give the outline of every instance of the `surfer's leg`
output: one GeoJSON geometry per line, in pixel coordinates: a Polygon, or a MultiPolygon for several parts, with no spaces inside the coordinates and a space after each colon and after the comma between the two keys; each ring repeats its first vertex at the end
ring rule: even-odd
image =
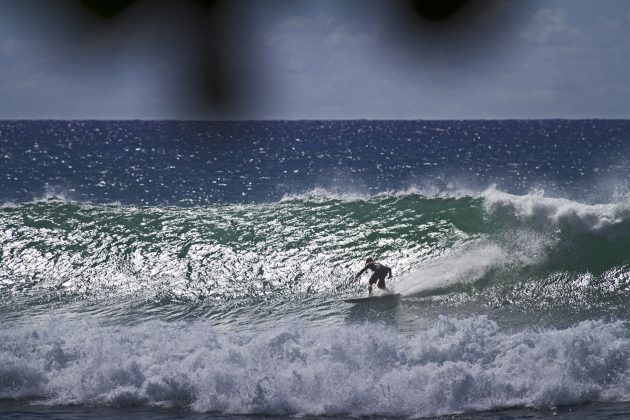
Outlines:
{"type": "Polygon", "coordinates": [[[369,281],[368,290],[370,296],[372,292],[372,285],[377,282],[378,278],[378,276],[376,272],[370,277],[369,281]]]}
{"type": "Polygon", "coordinates": [[[387,290],[386,286],[385,285],[385,280],[386,274],[382,274],[384,275],[379,276],[377,286],[380,289],[387,290]]]}

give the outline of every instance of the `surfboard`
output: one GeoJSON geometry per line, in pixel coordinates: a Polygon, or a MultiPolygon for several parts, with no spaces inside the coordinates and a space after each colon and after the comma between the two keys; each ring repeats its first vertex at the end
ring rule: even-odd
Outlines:
{"type": "Polygon", "coordinates": [[[401,297],[401,294],[395,293],[390,294],[363,297],[355,298],[344,299],[344,302],[351,303],[361,303],[373,301],[398,299],[397,298],[401,297]]]}

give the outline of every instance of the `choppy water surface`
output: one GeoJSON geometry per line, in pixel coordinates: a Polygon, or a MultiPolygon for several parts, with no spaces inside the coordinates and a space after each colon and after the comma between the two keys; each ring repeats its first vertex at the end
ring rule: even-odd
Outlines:
{"type": "Polygon", "coordinates": [[[630,125],[629,121],[253,122],[215,123],[159,122],[42,122],[0,122],[0,366],[0,397],[5,414],[43,416],[74,406],[66,415],[103,416],[108,410],[142,418],[198,413],[218,415],[403,416],[525,416],[570,415],[574,409],[588,417],[623,415],[630,400],[630,340],[627,315],[630,304],[630,202],[627,198],[626,146],[630,125]],[[370,254],[391,267],[395,277],[389,284],[402,298],[353,306],[341,299],[365,293],[367,274],[357,283],[352,278],[370,254]]]}

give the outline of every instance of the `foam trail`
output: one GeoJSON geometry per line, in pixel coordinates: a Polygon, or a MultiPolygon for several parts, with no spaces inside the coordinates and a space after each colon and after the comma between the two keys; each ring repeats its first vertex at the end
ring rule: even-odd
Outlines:
{"type": "Polygon", "coordinates": [[[449,287],[459,283],[472,283],[482,278],[490,269],[500,269],[512,267],[523,267],[539,263],[546,259],[548,250],[552,248],[556,239],[536,232],[524,230],[520,231],[507,231],[493,239],[498,242],[472,241],[455,248],[450,252],[404,275],[395,288],[397,292],[407,296],[423,291],[449,287]]]}
{"type": "Polygon", "coordinates": [[[457,283],[472,282],[479,279],[491,268],[505,264],[508,259],[508,255],[505,250],[493,243],[477,247],[469,246],[437,259],[416,270],[406,274],[395,286],[395,291],[405,296],[409,296],[422,291],[452,286],[457,283]]]}

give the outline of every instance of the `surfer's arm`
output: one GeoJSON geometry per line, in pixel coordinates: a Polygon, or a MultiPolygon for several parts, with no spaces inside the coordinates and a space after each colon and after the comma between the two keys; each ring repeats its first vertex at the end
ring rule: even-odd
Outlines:
{"type": "Polygon", "coordinates": [[[370,266],[366,266],[356,274],[355,278],[357,278],[361,276],[369,267],[370,266]]]}
{"type": "Polygon", "coordinates": [[[388,267],[389,278],[392,278],[392,272],[391,268],[388,267]]]}

